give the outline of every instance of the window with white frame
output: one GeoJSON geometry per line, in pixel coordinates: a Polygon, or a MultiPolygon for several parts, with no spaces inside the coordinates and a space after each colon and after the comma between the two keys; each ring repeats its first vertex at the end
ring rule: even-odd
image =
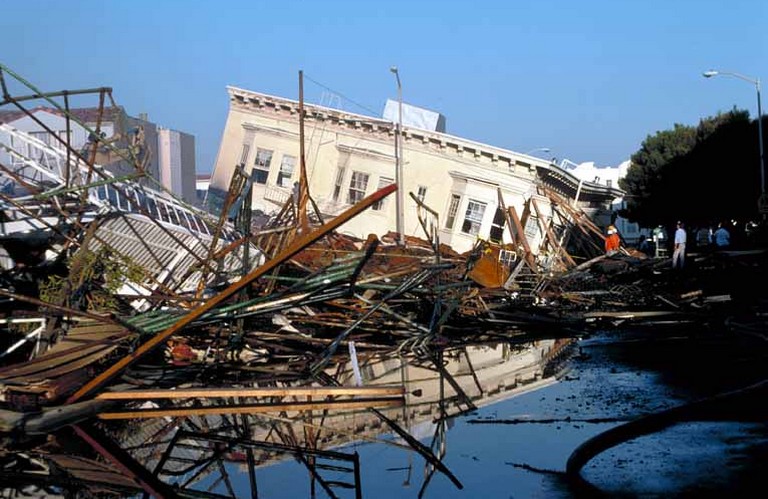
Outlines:
{"type": "Polygon", "coordinates": [[[249,155],[250,145],[248,144],[243,144],[239,165],[243,165],[247,164],[248,157],[249,155]]]}
{"type": "Polygon", "coordinates": [[[365,197],[369,176],[368,174],[360,172],[353,171],[349,186],[347,203],[351,204],[355,204],[365,197]]]}
{"type": "Polygon", "coordinates": [[[273,154],[273,151],[259,148],[257,148],[256,158],[254,164],[254,181],[260,184],[266,184],[269,173],[270,166],[273,154]]]}
{"type": "Polygon", "coordinates": [[[509,250],[505,250],[501,249],[499,253],[499,262],[509,268],[511,268],[517,259],[517,255],[515,251],[509,250]]]}
{"type": "Polygon", "coordinates": [[[417,199],[422,202],[424,202],[425,196],[426,196],[427,188],[426,186],[419,186],[418,189],[417,195],[417,199]]]}
{"type": "Polygon", "coordinates": [[[485,203],[474,200],[469,200],[462,225],[461,229],[464,233],[472,235],[477,235],[480,231],[481,226],[484,214],[487,204],[485,203]]]}
{"type": "Polygon", "coordinates": [[[346,168],[340,166],[337,171],[334,187],[333,196],[333,200],[338,203],[343,185],[343,183],[346,171],[346,168]]]}
{"type": "Polygon", "coordinates": [[[531,215],[528,219],[525,226],[524,230],[526,237],[529,241],[533,241],[539,234],[540,230],[537,216],[531,215]]]}
{"type": "Polygon", "coordinates": [[[296,157],[289,155],[283,155],[278,175],[278,179],[277,184],[282,187],[291,187],[291,181],[296,161],[296,157]]]}
{"type": "Polygon", "coordinates": [[[445,227],[447,229],[451,229],[453,228],[461,199],[460,195],[452,194],[449,206],[447,211],[447,215],[445,227]]]}
{"type": "MultiPolygon", "coordinates": [[[[394,183],[394,179],[386,177],[379,177],[378,188],[379,190],[385,187],[394,183]]],[[[371,206],[372,209],[377,211],[382,210],[385,204],[384,203],[386,198],[379,200],[371,206]]]]}

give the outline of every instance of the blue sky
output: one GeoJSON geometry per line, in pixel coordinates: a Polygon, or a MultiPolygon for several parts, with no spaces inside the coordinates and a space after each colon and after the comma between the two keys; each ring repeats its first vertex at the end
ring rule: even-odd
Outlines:
{"type": "Polygon", "coordinates": [[[75,1],[3,0],[0,21],[0,61],[46,91],[111,85],[116,101],[134,115],[144,111],[157,123],[196,135],[198,172],[211,171],[227,114],[227,85],[298,99],[298,70],[305,72],[305,101],[337,105],[360,114],[380,114],[387,98],[396,98],[396,84],[389,66],[399,66],[405,102],[444,113],[448,133],[522,152],[547,146],[555,157],[612,167],[630,156],[646,136],[678,123],[695,124],[699,118],[738,106],[756,115],[755,87],[733,77],[703,78],[700,72],[713,68],[765,79],[768,50],[768,2],[761,0],[636,0],[370,1],[239,1],[187,0],[75,1]],[[328,92],[315,81],[344,97],[331,101],[328,92]]]}

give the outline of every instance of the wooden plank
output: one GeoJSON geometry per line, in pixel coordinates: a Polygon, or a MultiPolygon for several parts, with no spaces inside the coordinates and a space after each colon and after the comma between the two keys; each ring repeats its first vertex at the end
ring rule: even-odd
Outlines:
{"type": "Polygon", "coordinates": [[[560,244],[552,230],[550,224],[545,224],[543,215],[539,208],[535,199],[532,199],[532,203],[537,215],[537,218],[544,230],[548,240],[553,249],[557,251],[559,255],[565,258],[569,262],[571,266],[576,266],[576,263],[560,244]]]}
{"type": "Polygon", "coordinates": [[[522,245],[524,249],[524,259],[529,268],[535,273],[538,273],[535,260],[532,253],[520,219],[518,216],[514,206],[508,207],[508,212],[513,222],[519,237],[519,241],[522,245]]]}
{"type": "Polygon", "coordinates": [[[504,215],[507,227],[508,232],[510,236],[512,245],[517,246],[517,238],[515,234],[515,230],[514,223],[512,219],[504,201],[502,192],[501,188],[497,188],[497,194],[499,205],[504,215]]]}
{"type": "Polygon", "coordinates": [[[680,312],[670,311],[623,311],[625,312],[617,311],[604,311],[602,312],[589,312],[584,314],[583,317],[588,318],[598,318],[602,317],[609,318],[621,318],[625,319],[645,317],[655,317],[673,315],[678,315],[680,312]]]}
{"type": "Polygon", "coordinates": [[[341,214],[321,227],[298,238],[277,256],[251,272],[218,294],[207,300],[204,304],[188,313],[168,328],[154,336],[139,347],[134,352],[123,358],[85,385],[68,399],[68,403],[74,402],[100,388],[126,368],[162,344],[170,337],[247,286],[252,282],[276,268],[304,249],[351,219],[375,203],[383,199],[397,189],[396,184],[392,184],[377,191],[346,210],[341,214]]]}
{"type": "Polygon", "coordinates": [[[50,384],[55,385],[58,377],[68,373],[82,369],[96,362],[105,357],[114,350],[117,346],[108,346],[76,360],[65,364],[60,364],[53,368],[42,371],[30,376],[22,376],[13,378],[7,381],[26,383],[38,383],[50,380],[50,384]]]}
{"type": "Polygon", "coordinates": [[[364,387],[306,387],[284,388],[265,387],[249,388],[207,388],[164,390],[132,390],[117,392],[104,392],[98,395],[95,399],[108,400],[170,399],[199,398],[248,397],[288,397],[292,396],[301,397],[305,396],[314,397],[339,396],[372,396],[403,395],[406,390],[401,386],[368,386],[364,387]]]}
{"type": "Polygon", "coordinates": [[[111,345],[104,345],[96,344],[77,347],[61,352],[55,356],[42,356],[27,362],[10,366],[7,369],[0,371],[0,382],[5,381],[10,381],[22,377],[33,377],[47,371],[56,369],[77,361],[85,357],[89,357],[95,353],[99,352],[106,347],[114,347],[111,345]]]}
{"type": "Polygon", "coordinates": [[[228,405],[205,407],[191,407],[160,409],[148,409],[118,412],[103,412],[98,415],[99,419],[108,420],[158,418],[164,417],[191,416],[230,414],[255,414],[273,412],[319,410],[358,410],[379,407],[398,407],[404,405],[404,397],[391,397],[387,398],[377,398],[354,400],[296,403],[285,403],[242,405],[228,405]]]}

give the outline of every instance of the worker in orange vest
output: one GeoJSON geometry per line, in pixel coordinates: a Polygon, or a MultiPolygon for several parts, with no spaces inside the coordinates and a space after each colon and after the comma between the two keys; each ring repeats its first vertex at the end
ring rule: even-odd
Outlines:
{"type": "Polygon", "coordinates": [[[609,225],[607,229],[607,235],[605,239],[605,247],[606,255],[610,256],[614,254],[619,251],[620,245],[620,238],[615,226],[609,225]]]}

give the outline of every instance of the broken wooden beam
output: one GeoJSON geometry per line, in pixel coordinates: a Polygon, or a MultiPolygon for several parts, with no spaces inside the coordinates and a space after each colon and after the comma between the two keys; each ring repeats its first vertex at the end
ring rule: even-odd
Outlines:
{"type": "Polygon", "coordinates": [[[396,184],[392,184],[377,191],[354,205],[326,224],[303,236],[298,238],[277,256],[251,272],[209,300],[204,304],[188,313],[175,323],[143,344],[135,351],[118,361],[105,371],[85,385],[68,399],[66,403],[73,403],[100,388],[128,367],[148,353],[164,343],[167,339],[211,310],[227,299],[231,297],[257,279],[271,271],[316,241],[345,223],[375,203],[383,199],[397,189],[396,184]]]}
{"type": "Polygon", "coordinates": [[[130,390],[115,392],[103,392],[94,398],[101,400],[128,400],[206,398],[255,397],[292,397],[361,396],[400,396],[406,392],[403,386],[380,386],[350,387],[340,386],[338,387],[300,387],[280,388],[268,387],[246,388],[198,388],[167,390],[130,390]]]}

